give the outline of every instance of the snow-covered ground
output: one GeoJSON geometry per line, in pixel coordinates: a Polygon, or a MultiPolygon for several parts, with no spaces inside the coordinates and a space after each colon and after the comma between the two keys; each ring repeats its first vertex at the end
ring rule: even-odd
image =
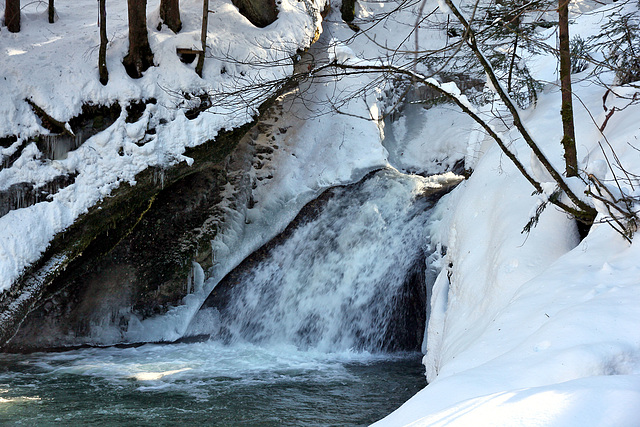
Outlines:
{"type": "MultiPolygon", "coordinates": [[[[38,2],[24,3],[21,15],[21,31],[12,35],[4,26],[0,33],[0,50],[3,59],[0,63],[0,137],[15,135],[19,139],[9,147],[0,149],[2,160],[25,148],[12,166],[0,170],[0,191],[16,183],[27,182],[38,186],[59,175],[77,173],[76,181],[45,202],[11,212],[0,219],[0,290],[7,289],[28,264],[37,260],[55,234],[67,228],[81,214],[124,182],[135,183],[135,174],[150,166],[166,167],[179,162],[192,160],[183,156],[185,149],[214,138],[221,129],[231,129],[252,120],[258,104],[215,105],[192,121],[183,114],[200,100],[194,97],[188,100],[180,94],[217,93],[236,89],[240,78],[247,84],[286,77],[294,71],[291,59],[299,49],[305,49],[316,35],[323,3],[313,8],[304,2],[282,0],[278,21],[264,29],[257,29],[228,1],[211,1],[210,6],[208,45],[212,47],[205,62],[202,80],[194,71],[195,64],[182,64],[175,49],[200,47],[201,1],[183,0],[181,6],[182,31],[176,35],[165,27],[157,31],[159,1],[148,1],[149,42],[154,53],[155,66],[146,71],[141,79],[135,80],[128,77],[121,62],[128,50],[126,2],[109,2],[107,6],[107,31],[109,42],[107,51],[108,85],[102,86],[98,79],[97,63],[99,39],[96,2],[86,1],[58,2],[56,6],[58,18],[54,24],[47,24],[45,3],[38,2]],[[47,133],[25,99],[30,100],[59,122],[65,123],[81,112],[83,104],[104,105],[121,104],[123,113],[109,128],[91,138],[63,159],[45,160],[29,138],[47,133]],[[125,123],[126,108],[131,101],[155,98],[157,103],[148,105],[141,119],[134,123],[125,123]],[[268,67],[252,67],[249,63],[270,60],[278,65],[268,67]],[[156,135],[144,134],[150,128],[156,128],[156,135]]],[[[4,3],[0,8],[0,15],[4,16],[4,3]]]]}
{"type": "MultiPolygon", "coordinates": [[[[640,333],[638,327],[640,294],[639,247],[636,241],[630,245],[607,224],[594,225],[587,237],[579,243],[575,226],[564,214],[551,207],[544,212],[538,225],[529,235],[520,233],[535,206],[528,184],[492,145],[481,157],[471,178],[455,190],[440,206],[431,230],[448,251],[433,292],[425,358],[429,386],[379,425],[403,425],[415,421],[417,425],[498,425],[635,426],[640,418],[640,333]]],[[[640,131],[637,126],[624,126],[638,114],[637,110],[611,124],[608,139],[617,142],[623,164],[638,167],[636,155],[624,147],[625,142],[636,141],[640,131]]],[[[559,94],[554,91],[544,96],[538,113],[531,114],[529,122],[532,129],[543,129],[551,124],[556,128],[537,133],[552,142],[558,141],[559,123],[548,120],[546,112],[559,110],[559,94]]],[[[595,87],[579,88],[579,95],[597,108],[601,92],[595,87]]],[[[578,123],[589,126],[586,110],[578,109],[578,123]]],[[[597,133],[593,131],[590,138],[582,131],[580,141],[597,142],[597,133]]]]}
{"type": "MultiPolygon", "coordinates": [[[[433,238],[448,249],[433,291],[425,362],[429,386],[377,425],[536,426],[636,426],[640,421],[640,270],[640,246],[636,240],[629,244],[607,224],[594,224],[585,240],[580,241],[574,223],[555,208],[546,208],[537,227],[528,234],[520,234],[536,206],[536,198],[531,196],[531,187],[493,143],[471,139],[467,159],[475,173],[441,202],[431,228],[433,238]]],[[[637,105],[615,113],[602,134],[598,129],[607,115],[602,106],[603,87],[596,85],[588,70],[574,76],[575,116],[580,166],[612,183],[613,173],[606,166],[601,143],[609,160],[614,161],[609,142],[625,168],[633,174],[640,170],[640,127],[637,121],[640,111],[637,105]]],[[[552,57],[543,57],[535,64],[540,78],[550,82],[536,108],[525,111],[526,125],[557,167],[562,170],[561,145],[560,94],[555,83],[556,64],[552,57]]],[[[603,21],[602,13],[593,13],[577,18],[570,30],[584,38],[598,32],[598,23],[603,21]]],[[[521,141],[515,147],[521,159],[528,159],[528,151],[521,141]]],[[[620,183],[629,194],[639,194],[636,183],[620,183]]],[[[628,96],[638,90],[613,87],[613,93],[628,96]]],[[[609,97],[607,106],[627,104],[623,99],[609,97]]],[[[614,167],[617,177],[623,173],[614,167]]]]}
{"type": "MultiPolygon", "coordinates": [[[[266,172],[274,176],[256,188],[256,208],[246,212],[247,228],[235,231],[237,240],[259,245],[255,230],[271,227],[269,233],[281,226],[268,220],[277,212],[289,217],[321,188],[357,179],[368,170],[391,163],[400,169],[433,171],[463,156],[474,175],[440,202],[430,227],[433,242],[447,248],[434,289],[424,363],[430,384],[379,425],[475,425],[634,426],[640,419],[640,254],[637,242],[628,244],[606,223],[595,225],[581,242],[574,223],[554,207],[548,207],[530,234],[520,233],[540,202],[533,189],[492,142],[484,138],[469,120],[446,106],[408,114],[384,128],[383,123],[336,114],[324,100],[332,94],[357,93],[359,87],[372,82],[368,75],[317,85],[310,96],[326,111],[305,115],[278,136],[277,149],[266,172]]],[[[27,179],[35,183],[66,170],[80,172],[75,184],[62,190],[49,202],[14,211],[0,219],[0,289],[5,288],[46,246],[52,235],[68,226],[81,212],[146,166],[189,160],[180,157],[185,147],[215,136],[219,128],[244,123],[253,111],[201,115],[191,124],[166,88],[194,91],[202,87],[214,89],[233,73],[219,74],[223,64],[212,58],[205,63],[204,82],[174,56],[175,46],[196,43],[199,23],[197,1],[182,0],[184,30],[176,38],[167,30],[149,32],[158,65],[137,82],[127,78],[119,62],[126,52],[124,5],[111,5],[109,68],[113,82],[103,88],[97,81],[95,5],[78,10],[61,2],[58,23],[47,26],[43,10],[31,5],[23,13],[23,33],[0,32],[1,74],[0,135],[20,133],[21,141],[42,130],[23,98],[29,97],[61,122],[78,113],[83,100],[127,103],[129,99],[157,97],[157,105],[149,107],[142,123],[126,124],[122,116],[111,128],[87,141],[81,148],[61,161],[41,161],[32,149],[11,167],[0,171],[0,188],[27,179]],[[134,143],[152,120],[168,120],[142,148],[134,143]],[[116,154],[121,147],[127,154],[123,160],[116,154]]],[[[588,71],[574,76],[576,127],[580,166],[606,180],[611,179],[599,142],[611,160],[610,143],[626,170],[640,173],[638,106],[632,106],[613,114],[602,135],[598,130],[606,115],[602,107],[603,87],[595,84],[588,71]]],[[[290,48],[292,42],[303,44],[313,35],[313,25],[300,3],[283,1],[280,21],[262,30],[253,29],[227,1],[215,2],[210,28],[210,43],[239,50],[259,36],[290,48]]],[[[338,45],[323,54],[371,59],[380,56],[381,46],[412,48],[414,41],[406,37],[416,20],[406,8],[357,37],[340,21],[337,4],[325,23],[324,43],[338,45]]],[[[536,107],[522,113],[528,129],[557,168],[562,170],[560,106],[555,59],[541,55],[532,68],[538,77],[549,82],[536,107]]],[[[382,84],[377,95],[356,97],[338,108],[352,115],[376,118],[388,106],[382,84]]],[[[577,17],[570,30],[585,37],[597,32],[606,10],[577,17]]],[[[359,2],[357,24],[365,29],[367,18],[391,10],[393,3],[359,2]]],[[[442,32],[420,31],[421,47],[432,47],[446,40],[442,32]]],[[[607,99],[607,107],[626,105],[617,95],[633,95],[634,89],[615,87],[607,99]]],[[[513,145],[528,168],[538,169],[521,140],[513,145]]],[[[231,253],[235,248],[221,237],[219,250],[231,253]]],[[[424,4],[425,14],[439,7],[436,0],[424,4]]],[[[629,194],[638,194],[638,186],[625,185],[629,194]]],[[[300,103],[284,104],[294,114],[300,103]]],[[[594,8],[581,1],[578,10],[594,8]]],[[[150,14],[150,28],[155,28],[154,12],[150,14]]],[[[430,19],[446,21],[438,12],[430,19]]],[[[291,69],[273,70],[283,76],[291,69]]],[[[157,9],[157,2],[150,2],[150,11],[157,9]]],[[[2,150],[6,156],[18,146],[2,150]]]]}

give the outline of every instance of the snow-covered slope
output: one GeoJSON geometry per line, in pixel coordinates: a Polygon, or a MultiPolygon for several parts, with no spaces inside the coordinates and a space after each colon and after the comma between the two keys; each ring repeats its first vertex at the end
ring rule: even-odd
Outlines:
{"type": "MultiPolygon", "coordinates": [[[[0,150],[3,162],[22,149],[19,158],[11,165],[0,170],[0,191],[18,183],[30,183],[37,187],[61,174],[78,174],[75,182],[42,203],[14,211],[0,218],[0,290],[7,289],[28,264],[37,260],[55,234],[67,228],[81,214],[124,182],[134,183],[136,174],[149,166],[167,167],[182,161],[192,162],[183,155],[185,149],[215,138],[221,129],[231,129],[252,120],[257,111],[258,103],[236,103],[213,106],[193,120],[186,119],[185,112],[199,103],[199,98],[183,94],[216,93],[233,90],[260,81],[285,78],[293,72],[293,58],[298,49],[306,49],[319,30],[321,4],[284,0],[279,4],[280,14],[276,22],[264,29],[255,28],[229,1],[210,1],[208,44],[211,48],[204,66],[202,80],[194,71],[194,64],[182,64],[175,49],[199,47],[202,3],[195,0],[182,0],[181,5],[182,31],[176,35],[165,27],[158,31],[159,1],[148,1],[149,38],[156,66],[146,71],[141,79],[135,80],[128,77],[121,62],[128,50],[126,2],[107,2],[107,17],[109,83],[103,87],[98,80],[97,62],[99,38],[96,3],[88,0],[56,3],[58,19],[54,24],[47,24],[45,3],[33,2],[23,5],[21,32],[12,34],[4,27],[0,33],[0,49],[3,59],[0,63],[0,137],[17,136],[17,141],[0,150]],[[83,104],[100,105],[121,104],[123,113],[110,127],[86,141],[82,146],[59,159],[45,159],[32,142],[32,137],[48,133],[26,100],[30,100],[57,121],[64,123],[81,113],[83,104]],[[153,98],[158,102],[148,104],[141,118],[134,123],[126,123],[126,107],[134,100],[147,100],[153,98]],[[268,67],[254,67],[252,62],[272,61],[275,65],[268,67]],[[155,135],[145,134],[148,129],[156,129],[155,135]]],[[[257,102],[263,102],[270,93],[264,90],[257,102]]]]}
{"type": "MultiPolygon", "coordinates": [[[[630,245],[607,224],[596,224],[585,239],[576,246],[578,242],[574,224],[562,213],[549,207],[530,236],[519,233],[535,206],[526,183],[493,146],[481,159],[471,179],[456,189],[439,208],[441,217],[432,227],[449,251],[444,261],[452,267],[443,269],[434,287],[425,364],[430,385],[380,425],[400,425],[419,420],[415,425],[593,425],[637,425],[640,415],[640,333],[637,326],[640,310],[639,246],[636,241],[630,245]]],[[[625,142],[637,138],[640,129],[616,135],[613,126],[609,139],[625,142]]],[[[633,113],[619,121],[633,120],[633,113]]],[[[546,99],[558,96],[552,91],[546,99]]]]}
{"type": "MultiPolygon", "coordinates": [[[[636,239],[630,245],[600,216],[586,238],[580,242],[574,223],[565,214],[552,207],[545,210],[537,227],[528,235],[520,232],[536,209],[536,197],[531,197],[531,187],[496,146],[487,141],[470,146],[469,160],[477,159],[471,178],[457,188],[440,204],[436,221],[431,226],[434,239],[449,249],[442,261],[443,268],[434,287],[425,364],[430,385],[377,425],[538,426],[636,426],[640,419],[640,245],[636,239]]],[[[602,106],[605,89],[585,72],[574,77],[576,131],[581,167],[612,183],[613,175],[624,176],[619,168],[608,169],[605,156],[613,163],[613,150],[626,170],[632,173],[640,171],[638,151],[640,147],[639,105],[614,113],[602,134],[598,129],[607,115],[602,106]]],[[[546,153],[562,168],[560,106],[560,92],[554,84],[555,60],[546,56],[535,65],[550,83],[535,109],[526,110],[526,124],[546,153]]],[[[571,30],[585,37],[595,33],[603,17],[599,11],[577,19],[571,30]]],[[[626,105],[637,89],[613,87],[607,107],[626,105]]],[[[620,183],[628,194],[638,194],[637,181],[620,183]]],[[[525,159],[528,151],[523,144],[516,144],[515,150],[525,159]]]]}

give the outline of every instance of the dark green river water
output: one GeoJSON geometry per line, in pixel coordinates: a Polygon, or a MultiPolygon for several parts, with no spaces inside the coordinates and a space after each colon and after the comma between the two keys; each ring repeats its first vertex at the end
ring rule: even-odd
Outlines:
{"type": "Polygon", "coordinates": [[[120,349],[86,349],[60,353],[42,353],[27,355],[0,355],[0,422],[4,425],[205,425],[302,425],[306,426],[343,425],[366,425],[385,416],[426,385],[419,355],[383,356],[364,353],[326,353],[298,350],[291,346],[260,347],[247,344],[228,346],[215,342],[168,345],[146,345],[138,348],[120,349]]]}

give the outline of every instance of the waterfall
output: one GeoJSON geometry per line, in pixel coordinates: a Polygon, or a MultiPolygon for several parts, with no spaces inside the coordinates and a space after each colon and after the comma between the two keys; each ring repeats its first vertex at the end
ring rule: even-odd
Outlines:
{"type": "Polygon", "coordinates": [[[287,230],[244,262],[217,285],[190,326],[188,335],[205,334],[228,342],[243,341],[258,343],[290,343],[302,348],[317,348],[326,352],[353,349],[371,351],[420,350],[426,318],[425,260],[429,251],[425,227],[429,217],[429,210],[442,192],[442,180],[402,174],[392,169],[385,169],[371,174],[359,183],[330,190],[318,201],[304,210],[287,230]]]}

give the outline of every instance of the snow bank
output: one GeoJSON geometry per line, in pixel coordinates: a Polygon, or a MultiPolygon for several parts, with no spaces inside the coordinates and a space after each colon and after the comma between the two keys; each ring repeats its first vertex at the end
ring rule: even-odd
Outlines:
{"type": "Polygon", "coordinates": [[[194,105],[182,93],[219,93],[262,81],[285,78],[293,72],[293,58],[298,50],[307,47],[319,30],[321,1],[315,10],[309,3],[289,0],[279,2],[280,13],[277,21],[266,28],[258,29],[248,22],[228,0],[210,1],[208,41],[209,49],[201,80],[194,71],[194,64],[183,64],[176,54],[176,47],[199,47],[202,2],[195,0],[182,0],[181,6],[182,31],[176,35],[165,27],[157,30],[159,1],[148,1],[149,39],[156,63],[138,81],[128,77],[121,63],[128,49],[126,2],[108,2],[107,17],[109,83],[103,87],[98,80],[97,63],[99,36],[97,21],[97,2],[88,0],[56,3],[58,19],[54,24],[47,24],[45,3],[33,2],[23,6],[21,32],[14,34],[2,29],[0,44],[3,60],[0,64],[0,136],[17,135],[18,141],[1,151],[3,162],[36,135],[48,133],[25,100],[29,99],[58,121],[64,123],[80,113],[84,103],[106,105],[117,103],[123,107],[123,114],[107,129],[91,138],[65,158],[51,160],[43,158],[33,144],[24,149],[16,162],[0,171],[0,186],[3,190],[15,183],[31,183],[36,187],[61,174],[78,173],[76,181],[44,202],[12,212],[0,218],[0,291],[8,288],[26,266],[37,260],[55,234],[67,228],[80,215],[124,182],[134,184],[136,174],[150,166],[166,167],[182,161],[193,161],[182,155],[185,149],[214,138],[221,129],[231,129],[252,120],[257,110],[258,104],[214,105],[194,120],[188,120],[184,113],[194,105]],[[131,101],[155,98],[157,103],[148,105],[141,119],[135,123],[126,123],[124,109],[131,101]],[[258,68],[250,64],[270,60],[278,65],[258,68]],[[145,134],[146,129],[156,129],[155,134],[145,134]]]}
{"type": "MultiPolygon", "coordinates": [[[[424,360],[430,385],[377,425],[536,426],[636,426],[640,417],[640,280],[640,242],[628,243],[606,223],[597,223],[580,243],[575,225],[565,214],[550,206],[543,212],[539,224],[528,235],[520,233],[538,204],[530,186],[495,146],[476,138],[467,159],[477,159],[472,177],[441,201],[432,228],[432,238],[448,249],[433,291],[426,354],[424,360]]],[[[574,92],[581,102],[574,104],[580,167],[612,183],[613,171],[604,165],[613,158],[609,142],[628,171],[640,171],[638,105],[614,113],[603,134],[598,129],[605,117],[601,99],[606,89],[589,79],[577,81],[587,73],[575,77],[574,92]]],[[[551,84],[535,108],[524,112],[527,127],[559,170],[563,170],[561,146],[560,92],[551,84]]],[[[572,33],[588,35],[603,15],[596,11],[575,22],[572,33]]],[[[542,56],[535,68],[550,79],[554,78],[555,59],[542,56]]],[[[522,159],[527,150],[520,140],[513,146],[522,159]]],[[[606,106],[627,103],[622,98],[611,97],[606,106]]],[[[614,93],[629,95],[632,90],[614,87],[614,93]]],[[[626,184],[628,194],[638,195],[638,189],[626,184]]],[[[581,194],[585,184],[573,183],[581,194]]]]}

